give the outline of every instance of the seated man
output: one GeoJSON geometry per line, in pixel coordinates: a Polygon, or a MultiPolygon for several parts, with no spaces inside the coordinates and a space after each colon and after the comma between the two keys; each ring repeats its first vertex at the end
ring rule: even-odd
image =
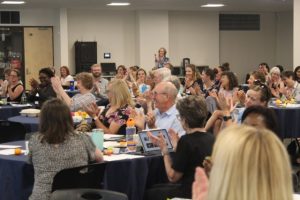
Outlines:
{"type": "Polygon", "coordinates": [[[283,91],[283,96],[284,94],[287,99],[295,99],[296,101],[300,101],[300,84],[296,81],[293,79],[294,75],[293,71],[286,71],[282,73],[282,79],[284,83],[285,87],[286,86],[283,91]]]}
{"type": "Polygon", "coordinates": [[[75,95],[71,99],[68,95],[64,90],[58,77],[53,77],[51,78],[52,86],[58,97],[65,101],[65,103],[69,106],[71,111],[85,110],[84,109],[85,107],[96,101],[95,96],[89,91],[92,89],[93,85],[93,80],[92,75],[86,72],[82,72],[76,75],[77,85],[78,89],[80,93],[75,95]]]}
{"type": "Polygon", "coordinates": [[[153,99],[155,106],[155,110],[153,111],[149,110],[147,116],[147,127],[152,129],[157,128],[169,130],[171,128],[177,133],[181,136],[185,134],[185,132],[182,127],[180,122],[177,118],[178,112],[175,105],[177,94],[178,92],[176,88],[172,83],[168,82],[161,82],[156,85],[152,92],[153,92],[153,99]]]}
{"type": "Polygon", "coordinates": [[[34,102],[34,101],[38,101],[39,102],[39,106],[40,108],[45,101],[57,96],[55,92],[52,87],[51,82],[51,78],[55,76],[54,75],[53,71],[49,68],[42,68],[39,72],[39,76],[40,84],[34,79],[33,78],[29,81],[31,86],[31,90],[29,94],[29,101],[34,102]]]}
{"type": "Polygon", "coordinates": [[[107,93],[106,93],[108,85],[108,80],[107,80],[102,77],[101,78],[102,73],[102,69],[100,65],[99,64],[95,64],[91,66],[91,71],[93,78],[94,83],[92,88],[91,93],[94,94],[97,99],[97,104],[100,105],[105,105],[105,107],[108,103],[107,93]]]}

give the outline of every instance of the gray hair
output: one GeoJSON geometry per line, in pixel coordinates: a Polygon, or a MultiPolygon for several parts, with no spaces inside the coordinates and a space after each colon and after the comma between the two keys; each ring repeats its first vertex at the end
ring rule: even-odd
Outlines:
{"type": "Polygon", "coordinates": [[[200,96],[191,95],[177,101],[176,107],[179,112],[181,118],[185,120],[185,122],[189,128],[200,128],[204,127],[206,120],[208,112],[207,111],[207,106],[205,101],[203,97],[201,96],[200,96]]]}
{"type": "Polygon", "coordinates": [[[164,68],[160,68],[153,71],[153,73],[157,74],[160,78],[160,81],[167,81],[171,75],[171,70],[169,68],[163,67],[164,68]]]}
{"type": "Polygon", "coordinates": [[[178,92],[179,92],[181,85],[179,78],[176,76],[173,75],[169,77],[168,81],[172,83],[176,88],[178,92]]]}

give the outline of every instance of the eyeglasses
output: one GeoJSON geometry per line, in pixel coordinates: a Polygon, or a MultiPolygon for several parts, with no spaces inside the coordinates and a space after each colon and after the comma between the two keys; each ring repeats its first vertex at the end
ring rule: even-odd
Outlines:
{"type": "Polygon", "coordinates": [[[163,92],[159,93],[155,91],[152,93],[153,95],[154,96],[166,94],[168,93],[163,92]]]}
{"type": "Polygon", "coordinates": [[[256,80],[253,82],[255,86],[258,86],[262,88],[267,88],[267,86],[259,80],[256,80]]]}

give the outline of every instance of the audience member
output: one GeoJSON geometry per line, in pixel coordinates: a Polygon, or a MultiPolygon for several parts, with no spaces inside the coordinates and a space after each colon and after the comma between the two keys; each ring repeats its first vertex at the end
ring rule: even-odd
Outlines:
{"type": "Polygon", "coordinates": [[[127,74],[127,70],[125,66],[123,65],[119,65],[117,68],[117,73],[115,77],[115,79],[125,79],[127,74]]]}
{"type": "Polygon", "coordinates": [[[156,85],[161,82],[163,81],[167,81],[171,75],[171,73],[170,69],[166,68],[160,68],[152,71],[153,73],[153,80],[155,84],[156,85]]]}
{"type": "Polygon", "coordinates": [[[184,90],[183,92],[187,95],[200,95],[201,92],[202,94],[203,84],[200,75],[196,70],[196,66],[192,64],[187,64],[185,68],[185,79],[183,84],[184,86],[184,90]]]}
{"type": "Polygon", "coordinates": [[[39,75],[40,85],[36,80],[32,78],[29,82],[31,86],[31,90],[29,93],[29,101],[33,102],[38,101],[39,103],[39,107],[41,107],[43,103],[47,100],[48,100],[57,96],[51,84],[51,78],[55,76],[54,75],[53,71],[49,68],[43,68],[39,71],[39,75]]]}
{"type": "Polygon", "coordinates": [[[294,72],[292,71],[286,71],[282,73],[282,80],[285,86],[286,86],[284,90],[283,91],[283,96],[284,94],[287,99],[295,99],[296,101],[300,101],[300,84],[296,81],[294,79],[294,72]]]}
{"type": "Polygon", "coordinates": [[[258,71],[262,72],[265,76],[266,83],[268,80],[269,82],[270,77],[269,73],[270,69],[268,64],[263,62],[264,63],[260,63],[258,67],[258,71]]]}
{"type": "Polygon", "coordinates": [[[258,129],[247,126],[233,126],[224,130],[217,139],[213,149],[212,158],[212,168],[209,179],[209,185],[204,170],[199,167],[196,169],[195,178],[193,185],[193,200],[251,200],[255,199],[266,200],[292,200],[292,172],[288,155],[282,142],[270,131],[266,129],[258,129]]]}
{"type": "Polygon", "coordinates": [[[251,73],[249,79],[247,81],[248,83],[248,87],[251,88],[255,86],[255,81],[259,81],[260,83],[264,83],[266,82],[265,75],[260,71],[254,71],[252,72],[251,73]]]}
{"type": "Polygon", "coordinates": [[[167,52],[165,48],[161,47],[158,51],[158,57],[155,53],[155,64],[156,68],[163,68],[166,64],[170,62],[169,58],[167,57],[166,56],[167,52]]]}
{"type": "Polygon", "coordinates": [[[7,88],[7,101],[21,102],[21,98],[24,91],[25,90],[22,83],[20,82],[21,76],[20,71],[16,69],[12,69],[10,72],[9,81],[7,88]]]}
{"type": "Polygon", "coordinates": [[[213,70],[209,68],[202,70],[201,78],[203,83],[203,93],[205,98],[209,96],[209,92],[210,92],[214,89],[215,89],[214,81],[215,79],[215,74],[213,70]]]}
{"type": "Polygon", "coordinates": [[[297,66],[294,70],[294,79],[298,82],[300,82],[300,66],[297,66]]]}
{"type": "Polygon", "coordinates": [[[243,124],[255,127],[259,129],[265,128],[270,130],[274,133],[279,136],[279,132],[278,123],[277,117],[274,111],[274,110],[271,109],[264,106],[258,105],[254,105],[245,109],[245,111],[244,111],[241,119],[242,123],[243,124]]]}
{"type": "Polygon", "coordinates": [[[91,71],[93,78],[93,87],[91,91],[91,93],[95,95],[96,98],[103,99],[107,99],[107,93],[108,80],[101,77],[102,75],[102,68],[100,64],[95,64],[91,66],[91,71]]]}
{"type": "MultiPolygon", "coordinates": [[[[169,181],[173,183],[180,183],[178,184],[161,184],[154,187],[146,192],[146,199],[160,199],[164,200],[170,198],[176,197],[187,198],[191,198],[191,191],[193,179],[194,177],[195,167],[202,166],[203,161],[206,156],[210,156],[214,142],[214,138],[212,134],[205,132],[204,128],[207,112],[205,101],[202,96],[189,96],[182,99],[177,102],[176,107],[179,112],[178,117],[187,134],[179,138],[175,154],[170,157],[165,140],[163,135],[155,136],[148,132],[148,135],[152,142],[160,147],[163,157],[166,171],[169,181]]],[[[172,130],[169,131],[171,134],[172,130]]]]}
{"type": "Polygon", "coordinates": [[[279,68],[275,67],[273,67],[270,71],[270,75],[271,77],[267,83],[269,88],[270,88],[271,92],[273,97],[280,98],[280,96],[282,93],[284,88],[284,84],[281,79],[280,76],[281,75],[280,72],[279,68]]]}
{"type": "Polygon", "coordinates": [[[143,94],[151,89],[149,84],[148,86],[146,83],[146,78],[147,74],[145,70],[141,68],[139,68],[137,72],[137,86],[139,90],[139,93],[142,94],[143,94]]]}
{"type": "Polygon", "coordinates": [[[59,99],[55,98],[46,102],[43,106],[41,111],[39,133],[32,135],[29,142],[29,162],[33,164],[34,170],[34,184],[32,193],[29,199],[32,200],[46,200],[50,199],[53,179],[56,174],[63,169],[86,165],[91,161],[95,161],[99,162],[103,160],[101,151],[95,147],[95,146],[88,135],[75,133],[73,127],[73,121],[70,114],[70,110],[66,104],[59,99]]]}
{"type": "MultiPolygon", "coordinates": [[[[101,113],[100,111],[95,103],[90,105],[85,108],[87,113],[93,118],[95,123],[96,127],[104,130],[104,133],[117,134],[126,135],[126,123],[129,117],[135,117],[136,113],[134,110],[135,105],[130,94],[127,86],[124,80],[116,79],[108,83],[107,93],[109,101],[109,105],[101,113]]],[[[144,123],[143,116],[139,116],[141,120],[135,120],[137,128],[144,129],[144,123]]],[[[137,113],[138,116],[142,113],[137,113]]]]}
{"type": "Polygon", "coordinates": [[[86,72],[82,72],[76,75],[77,84],[77,87],[80,93],[75,95],[71,98],[68,95],[61,86],[60,81],[57,77],[53,77],[51,78],[52,86],[58,97],[65,101],[66,104],[70,107],[71,111],[74,111],[83,110],[84,107],[94,102],[95,102],[95,96],[90,92],[93,86],[93,79],[92,75],[86,72]]]}
{"type": "Polygon", "coordinates": [[[5,68],[3,75],[4,73],[4,78],[5,78],[4,80],[0,79],[0,97],[6,97],[8,85],[9,83],[9,79],[11,70],[12,69],[8,68],[6,70],[5,68]]]}
{"type": "MultiPolygon", "coordinates": [[[[170,128],[174,129],[176,133],[177,133],[181,136],[185,134],[185,132],[182,127],[180,122],[177,118],[176,116],[178,113],[175,103],[177,95],[178,92],[176,88],[172,83],[168,82],[160,82],[162,83],[157,84],[153,90],[152,92],[153,94],[153,100],[155,108],[155,111],[150,111],[153,109],[149,108],[148,107],[148,111],[146,119],[148,128],[157,128],[169,130],[170,128]]],[[[165,69],[167,68],[162,68],[165,69]]]]}
{"type": "Polygon", "coordinates": [[[74,79],[70,74],[69,68],[66,66],[62,66],[60,69],[60,77],[61,85],[66,86],[70,86],[70,81],[74,81],[74,79]]]}

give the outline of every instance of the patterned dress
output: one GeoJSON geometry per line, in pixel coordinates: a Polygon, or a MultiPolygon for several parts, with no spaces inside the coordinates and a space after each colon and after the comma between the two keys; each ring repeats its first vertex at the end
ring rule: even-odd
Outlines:
{"type": "Polygon", "coordinates": [[[78,166],[87,165],[89,161],[95,160],[95,146],[91,140],[90,137],[84,134],[71,134],[70,137],[60,144],[49,144],[46,142],[41,142],[42,135],[38,133],[32,136],[29,142],[29,162],[33,164],[34,170],[34,184],[33,191],[29,199],[32,200],[49,200],[51,192],[53,179],[56,174],[63,169],[76,167],[78,166]]]}
{"type": "Polygon", "coordinates": [[[111,106],[112,105],[108,105],[105,109],[101,114],[100,117],[99,116],[101,122],[107,127],[109,127],[112,121],[120,125],[121,126],[117,133],[118,134],[125,135],[126,133],[126,123],[131,113],[131,107],[126,104],[125,106],[121,107],[114,112],[109,114],[110,115],[106,116],[107,111],[108,111],[111,106]]]}

